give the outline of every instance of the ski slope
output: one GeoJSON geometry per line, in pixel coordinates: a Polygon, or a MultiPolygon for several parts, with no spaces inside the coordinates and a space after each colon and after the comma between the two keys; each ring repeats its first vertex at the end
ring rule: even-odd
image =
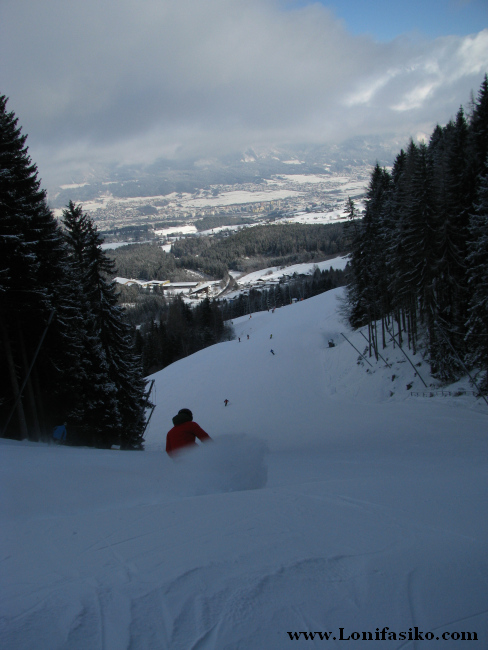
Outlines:
{"type": "MultiPolygon", "coordinates": [[[[4,650],[172,650],[328,648],[377,648],[394,649],[488,647],[488,510],[487,496],[488,406],[471,396],[419,398],[410,394],[425,388],[399,350],[390,346],[383,354],[389,364],[361,361],[341,332],[362,352],[366,344],[359,332],[350,332],[337,315],[339,289],[302,302],[234,320],[236,339],[204,349],[154,375],[157,406],[147,431],[145,452],[119,452],[0,441],[1,498],[0,579],[0,636],[4,650]],[[190,407],[196,420],[215,440],[173,461],[164,454],[165,436],[178,409],[190,407]]],[[[420,356],[412,360],[427,385],[433,383],[420,356]]],[[[459,382],[455,389],[470,388],[468,382],[459,382]]]]}

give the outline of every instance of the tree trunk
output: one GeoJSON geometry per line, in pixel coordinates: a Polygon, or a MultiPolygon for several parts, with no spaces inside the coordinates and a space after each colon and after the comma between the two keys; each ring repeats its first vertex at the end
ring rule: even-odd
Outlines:
{"type": "MultiPolygon", "coordinates": [[[[24,410],[21,398],[19,394],[19,385],[16,372],[15,364],[12,352],[8,329],[0,315],[0,330],[4,343],[4,345],[9,372],[13,397],[13,402],[16,403],[16,407],[19,424],[18,439],[22,440],[28,438],[28,433],[24,410]]],[[[5,424],[2,433],[4,437],[10,421],[10,414],[8,420],[5,424]]]]}
{"type": "MultiPolygon", "coordinates": [[[[25,387],[25,391],[28,407],[30,437],[31,440],[39,441],[40,437],[40,431],[37,410],[31,378],[29,378],[25,387]]],[[[22,331],[19,324],[18,328],[20,348],[24,375],[27,376],[29,369],[29,364],[26,351],[25,343],[22,331]]]]}

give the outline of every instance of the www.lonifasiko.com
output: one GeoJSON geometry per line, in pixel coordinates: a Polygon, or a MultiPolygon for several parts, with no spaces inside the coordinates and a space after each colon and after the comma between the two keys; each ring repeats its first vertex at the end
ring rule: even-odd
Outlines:
{"type": "Polygon", "coordinates": [[[330,632],[286,632],[291,640],[326,640],[338,641],[380,640],[390,641],[403,640],[413,641],[432,640],[466,640],[478,641],[478,636],[476,632],[466,632],[448,631],[435,633],[430,631],[425,632],[416,627],[410,628],[406,631],[395,632],[384,626],[381,630],[377,627],[375,631],[360,632],[356,631],[351,632],[347,632],[345,628],[339,628],[338,633],[330,632]]]}

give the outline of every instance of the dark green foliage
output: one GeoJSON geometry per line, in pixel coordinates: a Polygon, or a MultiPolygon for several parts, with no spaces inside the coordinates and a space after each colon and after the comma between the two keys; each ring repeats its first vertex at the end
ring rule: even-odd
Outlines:
{"type": "Polygon", "coordinates": [[[159,245],[145,244],[126,246],[106,252],[110,257],[115,260],[119,275],[123,277],[144,280],[190,281],[194,279],[185,269],[190,269],[210,277],[220,279],[225,277],[230,269],[248,272],[269,266],[279,266],[318,261],[346,252],[348,247],[343,224],[312,225],[296,224],[276,224],[242,229],[234,233],[222,232],[213,237],[203,236],[186,237],[175,242],[172,246],[171,253],[164,252],[159,245]]]}
{"type": "Polygon", "coordinates": [[[215,300],[211,301],[207,298],[192,308],[179,296],[168,303],[160,304],[159,317],[157,321],[152,318],[146,320],[136,335],[136,344],[142,355],[145,376],[155,372],[180,359],[204,348],[224,340],[229,340],[233,336],[231,327],[224,324],[223,313],[219,303],[215,300]]]}
{"type": "Polygon", "coordinates": [[[378,247],[381,237],[382,213],[386,195],[391,180],[388,173],[377,164],[373,172],[366,197],[366,206],[364,216],[359,226],[355,218],[355,210],[353,202],[349,199],[346,208],[350,220],[346,232],[353,231],[351,245],[354,252],[351,259],[351,272],[355,279],[353,284],[355,293],[354,304],[354,313],[351,312],[351,321],[358,325],[363,324],[376,315],[381,313],[381,286],[384,281],[385,274],[384,270],[385,258],[378,255],[378,247]]]}
{"type": "Polygon", "coordinates": [[[130,226],[118,227],[111,229],[100,231],[100,234],[103,239],[111,242],[116,241],[131,241],[138,242],[140,241],[147,242],[153,234],[153,224],[145,224],[137,226],[133,225],[130,226]]]}
{"type": "Polygon", "coordinates": [[[4,370],[0,375],[0,425],[3,434],[13,437],[38,439],[46,434],[57,415],[55,393],[60,385],[63,367],[56,364],[57,355],[51,354],[63,332],[63,325],[56,319],[49,325],[47,338],[38,356],[35,368],[28,381],[22,399],[16,399],[41,338],[45,333],[51,312],[57,309],[60,301],[58,282],[64,274],[64,245],[62,235],[46,203],[45,194],[40,188],[36,167],[29,158],[25,144],[26,136],[22,135],[15,116],[6,109],[7,99],[2,95],[0,102],[0,317],[2,345],[0,351],[0,367],[4,370]],[[7,421],[17,401],[17,412],[7,428],[7,421]]]}
{"type": "Polygon", "coordinates": [[[176,241],[172,247],[172,252],[177,259],[177,264],[217,277],[222,278],[228,269],[244,271],[275,265],[288,265],[297,263],[323,260],[328,256],[338,255],[346,250],[342,224],[320,225],[288,224],[277,224],[242,229],[232,235],[222,234],[214,238],[200,237],[190,237],[176,241]]]}
{"type": "MultiPolygon", "coordinates": [[[[386,332],[394,327],[400,340],[406,336],[409,345],[415,350],[420,338],[427,351],[433,374],[444,381],[451,381],[461,373],[458,357],[485,370],[487,366],[482,330],[486,331],[486,173],[480,162],[482,156],[486,159],[488,143],[488,83],[486,75],[471,117],[467,120],[463,110],[459,109],[456,120],[434,130],[428,146],[411,142],[406,152],[401,152],[395,162],[390,179],[377,165],[373,172],[367,197],[365,215],[360,224],[356,225],[351,240],[351,268],[347,292],[349,320],[354,327],[382,320],[383,342],[386,332]]],[[[370,326],[370,337],[374,340],[376,334],[370,326]]],[[[349,212],[354,209],[349,201],[349,212]]]]}
{"type": "Polygon", "coordinates": [[[68,441],[109,447],[116,442],[125,447],[141,447],[144,422],[143,403],[145,383],[132,349],[131,333],[119,307],[113,285],[106,277],[114,272],[113,264],[101,251],[99,234],[81,209],[71,204],[66,212],[66,234],[61,230],[48,207],[37,177],[37,167],[32,164],[14,114],[6,112],[6,97],[0,97],[0,325],[2,343],[0,353],[0,426],[2,435],[22,439],[49,440],[54,426],[68,420],[68,441]]]}
{"type": "Polygon", "coordinates": [[[126,312],[126,318],[133,328],[144,322],[154,321],[158,321],[161,315],[167,308],[167,302],[163,292],[157,289],[153,291],[146,290],[137,285],[126,286],[121,284],[118,295],[119,304],[124,305],[128,305],[126,312]]]}
{"type": "Polygon", "coordinates": [[[81,290],[80,298],[84,305],[84,316],[85,330],[84,335],[86,359],[90,365],[91,372],[87,374],[88,382],[82,386],[82,396],[83,407],[68,415],[77,427],[81,437],[90,438],[99,446],[118,444],[125,448],[137,448],[141,446],[144,421],[143,413],[144,383],[141,366],[134,353],[130,328],[122,309],[118,304],[114,281],[108,279],[114,275],[114,262],[108,258],[101,248],[102,240],[90,218],[71,202],[63,214],[63,219],[70,258],[81,290]]]}
{"type": "Polygon", "coordinates": [[[468,244],[468,284],[471,295],[466,339],[468,344],[470,365],[479,365],[484,371],[484,389],[488,392],[488,253],[488,159],[485,171],[480,180],[478,194],[474,206],[474,210],[470,217],[468,244]]]}
{"type": "Polygon", "coordinates": [[[469,135],[470,159],[474,176],[484,173],[484,166],[488,153],[488,75],[485,75],[484,79],[481,85],[471,118],[470,123],[469,135]]]}
{"type": "Polygon", "coordinates": [[[136,244],[128,246],[123,246],[114,250],[107,251],[107,255],[114,260],[116,265],[118,274],[122,277],[131,278],[141,280],[160,280],[181,281],[187,279],[186,274],[181,277],[181,272],[179,273],[173,256],[162,250],[160,245],[146,244],[136,244]]]}

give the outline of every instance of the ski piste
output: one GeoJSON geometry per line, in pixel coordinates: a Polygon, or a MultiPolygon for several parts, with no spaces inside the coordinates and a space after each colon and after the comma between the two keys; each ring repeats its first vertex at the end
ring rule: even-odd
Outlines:
{"type": "MultiPolygon", "coordinates": [[[[360,333],[347,330],[337,314],[338,290],[275,311],[254,314],[251,341],[226,341],[185,358],[152,376],[157,405],[146,431],[144,452],[132,453],[0,440],[2,592],[1,650],[71,648],[242,648],[268,650],[328,644],[325,640],[291,640],[287,632],[338,632],[343,627],[344,647],[360,645],[352,636],[378,630],[433,632],[442,640],[429,640],[428,648],[450,650],[465,645],[442,634],[477,633],[479,647],[488,647],[488,565],[486,557],[488,529],[481,496],[487,492],[487,404],[472,395],[455,396],[456,391],[470,386],[467,378],[450,387],[452,395],[429,398],[413,397],[410,392],[423,390],[422,382],[391,342],[384,354],[392,368],[371,358],[373,368],[357,364],[357,352],[339,335],[342,330],[359,350],[365,343],[360,333]],[[215,441],[174,462],[163,450],[172,417],[182,407],[190,408],[196,420],[215,441]],[[278,355],[269,355],[271,321],[278,355]]],[[[376,644],[397,650],[401,643],[387,640],[376,644]]],[[[235,320],[236,336],[245,324],[235,320]]]]}

